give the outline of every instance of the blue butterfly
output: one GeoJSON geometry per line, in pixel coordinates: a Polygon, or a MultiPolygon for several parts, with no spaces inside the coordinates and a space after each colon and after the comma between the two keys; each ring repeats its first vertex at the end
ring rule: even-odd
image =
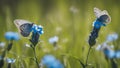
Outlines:
{"type": "Polygon", "coordinates": [[[111,18],[106,10],[101,11],[101,10],[95,7],[94,10],[94,14],[95,12],[96,19],[93,23],[93,26],[98,29],[102,26],[107,26],[105,25],[111,21],[111,18]]]}
{"type": "Polygon", "coordinates": [[[101,26],[107,26],[105,25],[111,21],[111,19],[107,11],[105,10],[101,11],[100,9],[96,8],[94,8],[94,12],[96,16],[96,19],[93,23],[93,29],[89,37],[89,38],[88,42],[90,46],[92,46],[96,44],[96,39],[98,36],[101,26]]]}
{"type": "Polygon", "coordinates": [[[32,30],[33,23],[29,21],[20,19],[16,19],[15,21],[14,19],[14,24],[15,24],[19,31],[22,36],[27,37],[31,34],[30,33],[32,30]]]}

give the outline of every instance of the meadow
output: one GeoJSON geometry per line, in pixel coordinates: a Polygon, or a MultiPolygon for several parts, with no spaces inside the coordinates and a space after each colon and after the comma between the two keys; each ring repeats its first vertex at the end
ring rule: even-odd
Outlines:
{"type": "MultiPolygon", "coordinates": [[[[83,68],[82,63],[85,64],[86,62],[87,55],[89,48],[88,39],[93,27],[92,25],[94,21],[96,18],[94,13],[93,8],[96,7],[102,10],[107,10],[109,14],[111,17],[111,22],[106,26],[101,28],[99,34],[99,36],[96,43],[92,48],[90,52],[88,62],[88,66],[85,68],[120,68],[120,58],[115,59],[113,58],[114,63],[111,62],[111,59],[105,57],[104,53],[101,51],[96,50],[97,46],[105,42],[108,35],[113,33],[117,33],[118,35],[118,39],[114,41],[109,43],[109,45],[113,45],[114,46],[113,50],[120,50],[120,41],[119,43],[120,37],[119,39],[120,31],[119,25],[120,19],[119,20],[120,14],[120,8],[119,6],[120,0],[0,0],[0,42],[4,42],[5,46],[4,47],[0,47],[0,54],[1,56],[4,50],[7,46],[8,46],[9,42],[5,37],[5,33],[10,31],[14,32],[18,32],[20,36],[20,39],[16,41],[13,41],[13,45],[10,51],[6,53],[5,59],[8,58],[14,58],[15,62],[11,64],[11,68],[37,68],[36,62],[34,61],[33,57],[35,56],[34,52],[30,46],[28,45],[32,43],[28,40],[30,39],[32,34],[31,33],[29,37],[23,37],[19,32],[17,28],[14,23],[15,18],[16,19],[22,19],[30,21],[38,25],[44,26],[43,27],[43,29],[44,33],[39,37],[39,41],[35,48],[37,60],[41,65],[41,63],[42,58],[46,55],[53,55],[56,59],[60,61],[60,62],[64,67],[65,68],[83,68]],[[56,36],[58,39],[55,44],[51,44],[49,41],[50,38],[56,36]]],[[[3,68],[9,68],[8,63],[5,61],[3,68]]],[[[48,68],[45,66],[43,66],[43,68],[48,68]]]]}

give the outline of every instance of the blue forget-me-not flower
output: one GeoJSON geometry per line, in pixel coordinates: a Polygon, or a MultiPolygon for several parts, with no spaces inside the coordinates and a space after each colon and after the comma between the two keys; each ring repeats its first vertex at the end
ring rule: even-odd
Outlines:
{"type": "Polygon", "coordinates": [[[59,39],[59,37],[58,36],[54,36],[54,37],[49,38],[49,40],[48,40],[50,44],[52,44],[54,46],[54,50],[57,50],[59,48],[57,44],[57,43],[59,39]]]}
{"type": "Polygon", "coordinates": [[[120,50],[116,50],[116,51],[112,49],[112,47],[106,43],[105,43],[103,44],[102,44],[100,49],[102,50],[106,57],[108,57],[110,59],[116,58],[120,58],[120,50]]]}
{"type": "Polygon", "coordinates": [[[43,32],[43,28],[40,24],[39,26],[35,24],[34,24],[31,29],[32,29],[32,35],[30,40],[33,45],[36,46],[36,44],[37,44],[39,40],[39,36],[45,32],[43,32]]]}
{"type": "Polygon", "coordinates": [[[116,58],[120,58],[120,50],[119,50],[115,52],[117,54],[115,56],[116,58]]]}
{"type": "Polygon", "coordinates": [[[0,42],[0,48],[3,48],[5,46],[5,42],[0,42]]]}
{"type": "Polygon", "coordinates": [[[61,64],[59,60],[54,61],[56,62],[52,62],[54,63],[47,67],[50,68],[64,68],[63,64],[61,64]]]}
{"type": "Polygon", "coordinates": [[[42,60],[42,63],[46,65],[50,65],[57,60],[56,59],[53,55],[45,55],[42,60]]]}
{"type": "Polygon", "coordinates": [[[49,38],[48,42],[49,40],[49,43],[53,44],[57,42],[58,42],[59,38],[58,36],[54,36],[54,37],[49,38]]]}
{"type": "Polygon", "coordinates": [[[45,55],[41,61],[41,63],[47,67],[48,68],[64,68],[63,64],[52,55],[45,55]]]}
{"type": "Polygon", "coordinates": [[[114,41],[118,39],[118,34],[116,33],[112,33],[114,34],[109,34],[106,39],[106,42],[110,42],[114,41]]]}
{"type": "Polygon", "coordinates": [[[7,58],[6,61],[7,63],[11,63],[11,64],[15,63],[16,59],[11,58],[7,58]]]}
{"type": "Polygon", "coordinates": [[[105,55],[109,58],[110,58],[110,59],[115,57],[115,52],[112,50],[107,48],[106,47],[103,51],[105,55]]]}
{"type": "Polygon", "coordinates": [[[113,49],[112,51],[112,49],[106,42],[102,44],[100,50],[103,51],[104,55],[109,58],[110,58],[110,59],[115,57],[115,53],[113,49]]]}
{"type": "Polygon", "coordinates": [[[32,27],[32,31],[35,33],[38,32],[39,34],[43,34],[44,32],[43,31],[43,27],[40,25],[36,25],[35,23],[32,27]]]}
{"type": "Polygon", "coordinates": [[[5,34],[5,38],[8,40],[19,40],[20,38],[18,33],[14,32],[6,32],[5,34]]]}
{"type": "Polygon", "coordinates": [[[103,51],[106,56],[111,59],[114,58],[118,58],[116,59],[120,58],[120,50],[115,50],[117,51],[106,49],[103,51]]]}

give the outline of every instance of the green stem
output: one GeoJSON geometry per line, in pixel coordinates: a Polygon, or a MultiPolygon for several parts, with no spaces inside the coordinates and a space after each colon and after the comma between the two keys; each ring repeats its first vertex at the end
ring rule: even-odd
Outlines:
{"type": "Polygon", "coordinates": [[[38,68],[40,68],[39,65],[36,54],[35,47],[34,46],[32,47],[34,55],[34,59],[36,63],[38,68]]]}
{"type": "Polygon", "coordinates": [[[8,43],[7,47],[5,47],[4,52],[3,50],[2,54],[3,59],[6,55],[6,52],[11,50],[12,49],[13,41],[14,40],[10,40],[8,43]]]}
{"type": "Polygon", "coordinates": [[[87,66],[89,54],[90,54],[91,47],[90,45],[88,52],[86,60],[85,67],[87,66]]]}

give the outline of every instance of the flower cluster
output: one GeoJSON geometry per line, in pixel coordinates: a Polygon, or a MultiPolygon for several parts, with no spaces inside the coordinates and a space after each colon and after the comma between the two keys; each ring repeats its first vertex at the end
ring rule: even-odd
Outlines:
{"type": "Polygon", "coordinates": [[[49,38],[49,40],[48,40],[50,44],[54,44],[54,43],[58,42],[59,38],[58,36],[54,36],[54,37],[49,38]]]}
{"type": "Polygon", "coordinates": [[[102,50],[103,52],[104,53],[106,57],[110,58],[114,57],[114,52],[110,46],[106,43],[103,43],[100,48],[101,52],[102,50]]]}
{"type": "Polygon", "coordinates": [[[43,28],[40,24],[39,26],[35,24],[32,26],[32,30],[34,33],[38,32],[39,34],[43,34],[44,32],[43,33],[43,28]]]}
{"type": "Polygon", "coordinates": [[[10,58],[6,58],[6,62],[8,63],[7,68],[11,68],[13,63],[15,63],[16,59],[10,58]]]}
{"type": "MultiPolygon", "coordinates": [[[[118,39],[118,34],[116,33],[111,33],[113,34],[109,34],[106,38],[106,40],[102,45],[104,44],[105,47],[107,45],[107,43],[112,42],[118,39]]],[[[98,50],[100,50],[102,46],[100,45],[99,44],[96,48],[96,50],[100,51],[98,50]]],[[[112,45],[108,47],[112,48],[115,46],[112,45]]]]}
{"type": "Polygon", "coordinates": [[[30,44],[30,46],[33,50],[34,52],[34,56],[35,60],[34,60],[36,63],[38,67],[39,68],[38,60],[37,59],[36,55],[35,46],[38,44],[40,35],[44,33],[43,30],[43,28],[40,24],[39,26],[35,24],[34,24],[31,29],[32,35],[31,34],[31,39],[29,39],[32,44],[30,44]]]}
{"type": "Polygon", "coordinates": [[[46,66],[48,67],[46,68],[64,68],[64,67],[60,62],[60,61],[56,59],[53,55],[45,55],[42,60],[41,63],[46,66]]]}
{"type": "Polygon", "coordinates": [[[15,40],[19,40],[20,38],[18,33],[14,32],[7,32],[5,33],[5,37],[7,40],[11,40],[10,41],[7,48],[8,51],[11,50],[13,43],[12,41],[15,40]]]}
{"type": "Polygon", "coordinates": [[[98,38],[98,33],[100,29],[93,28],[93,30],[90,35],[89,38],[88,42],[90,46],[91,46],[95,45],[96,41],[97,36],[98,38]]]}
{"type": "Polygon", "coordinates": [[[6,61],[8,63],[12,63],[10,64],[15,63],[16,59],[11,58],[7,58],[6,61]]]}
{"type": "Polygon", "coordinates": [[[103,44],[101,48],[101,49],[105,55],[107,57],[111,59],[114,58],[120,58],[120,50],[115,51],[113,50],[112,49],[109,45],[105,44],[103,44]]]}
{"type": "MultiPolygon", "coordinates": [[[[12,48],[13,44],[13,40],[19,40],[20,38],[18,34],[19,33],[13,32],[6,32],[5,34],[5,38],[9,41],[8,45],[4,50],[2,53],[2,55],[0,57],[0,68],[2,68],[4,65],[4,61],[7,51],[10,51],[12,48]]],[[[6,60],[8,64],[8,68],[11,68],[11,64],[15,62],[15,60],[13,59],[9,59],[7,58],[6,60]]],[[[4,47],[5,45],[5,43],[4,42],[0,42],[0,47],[4,47]]]]}
{"type": "Polygon", "coordinates": [[[6,32],[5,34],[5,38],[8,40],[19,40],[20,38],[18,34],[19,33],[13,32],[6,32]]]}
{"type": "Polygon", "coordinates": [[[43,28],[40,24],[39,26],[35,24],[32,26],[32,35],[30,41],[35,47],[36,45],[39,41],[39,36],[45,32],[43,32],[43,28]]]}
{"type": "Polygon", "coordinates": [[[118,39],[118,34],[116,33],[112,33],[114,34],[109,34],[106,39],[106,42],[110,42],[114,41],[118,39]]]}
{"type": "Polygon", "coordinates": [[[102,50],[106,57],[111,58],[109,59],[116,58],[120,58],[120,50],[114,51],[113,48],[115,46],[110,45],[112,46],[108,45],[108,43],[114,41],[118,39],[118,34],[116,33],[112,33],[114,34],[109,34],[106,39],[106,41],[101,45],[97,45],[99,46],[95,49],[98,50],[102,50]]]}
{"type": "Polygon", "coordinates": [[[5,44],[4,42],[0,42],[0,48],[2,48],[6,45],[5,44]]]}
{"type": "Polygon", "coordinates": [[[54,37],[49,38],[49,40],[48,40],[50,44],[52,44],[54,46],[54,50],[57,50],[59,48],[57,44],[57,43],[59,39],[59,37],[58,36],[54,36],[54,37]]]}

